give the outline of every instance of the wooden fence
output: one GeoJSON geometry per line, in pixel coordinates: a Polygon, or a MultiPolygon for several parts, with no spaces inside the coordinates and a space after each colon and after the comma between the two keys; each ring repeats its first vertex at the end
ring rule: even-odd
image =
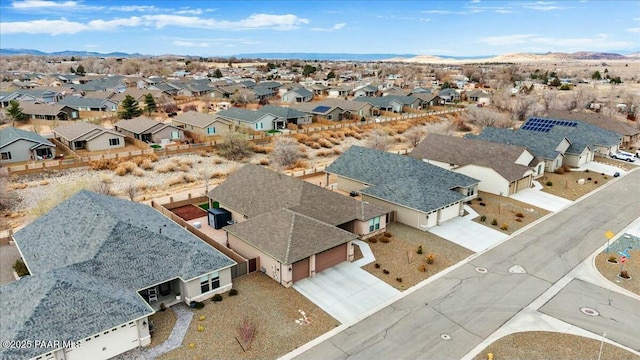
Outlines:
{"type": "MultiPolygon", "coordinates": [[[[171,210],[165,206],[169,204],[162,205],[154,201],[151,201],[151,206],[173,221],[193,234],[225,255],[238,263],[231,268],[232,278],[235,278],[247,274],[249,267],[249,261],[234,251],[219,243],[212,239],[203,232],[170,211],[171,210]]],[[[209,200],[205,197],[200,197],[192,198],[190,193],[187,200],[178,201],[170,203],[171,208],[174,208],[190,204],[197,204],[209,200]]]]}

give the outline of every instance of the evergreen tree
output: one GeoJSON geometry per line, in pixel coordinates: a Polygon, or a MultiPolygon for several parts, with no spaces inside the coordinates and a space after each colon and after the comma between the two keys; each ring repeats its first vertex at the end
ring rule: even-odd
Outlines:
{"type": "Polygon", "coordinates": [[[330,79],[335,79],[336,77],[336,73],[335,75],[334,71],[330,71],[327,75],[327,80],[330,79]]]}
{"type": "Polygon", "coordinates": [[[76,69],[75,73],[78,75],[83,76],[85,75],[85,70],[83,66],[84,65],[79,64],[76,69]]]}
{"type": "Polygon", "coordinates": [[[597,80],[601,80],[602,78],[601,74],[600,72],[596,70],[592,75],[591,78],[597,80]]]}
{"type": "Polygon", "coordinates": [[[118,114],[121,119],[130,119],[141,115],[142,111],[139,107],[138,101],[137,101],[130,95],[126,95],[125,99],[121,103],[122,110],[118,114]]]}
{"type": "Polygon", "coordinates": [[[28,115],[24,114],[22,109],[20,106],[19,102],[15,100],[11,100],[9,106],[6,111],[9,116],[14,122],[16,121],[20,122],[25,121],[28,119],[28,115]]]}
{"type": "Polygon", "coordinates": [[[149,93],[145,95],[144,101],[145,105],[145,109],[149,116],[151,116],[151,114],[157,110],[157,106],[153,96],[149,93]]]}
{"type": "Polygon", "coordinates": [[[215,72],[214,73],[213,77],[218,78],[222,78],[223,76],[222,71],[221,73],[220,69],[216,68],[215,72]]]}

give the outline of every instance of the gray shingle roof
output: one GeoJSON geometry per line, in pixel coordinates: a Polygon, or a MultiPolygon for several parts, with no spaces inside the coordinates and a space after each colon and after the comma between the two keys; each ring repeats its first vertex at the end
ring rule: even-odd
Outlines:
{"type": "Polygon", "coordinates": [[[162,123],[152,119],[145,117],[141,116],[136,118],[128,119],[124,119],[117,122],[114,125],[115,128],[121,128],[125,130],[130,131],[136,134],[142,134],[157,125],[171,126],[172,125],[162,123]]]}
{"type": "Polygon", "coordinates": [[[257,96],[271,96],[275,94],[275,91],[272,89],[264,87],[259,86],[255,86],[249,89],[257,96]]]}
{"type": "Polygon", "coordinates": [[[105,106],[106,98],[90,98],[74,96],[66,96],[57,103],[59,104],[66,105],[72,107],[78,108],[79,107],[83,107],[100,108],[105,106]]]}
{"type": "Polygon", "coordinates": [[[524,165],[518,164],[516,162],[522,153],[528,151],[526,148],[507,144],[435,134],[430,133],[426,137],[411,153],[410,156],[419,160],[426,159],[462,166],[473,164],[493,169],[509,181],[514,181],[522,178],[530,168],[524,165]]]}
{"type": "Polygon", "coordinates": [[[534,156],[544,159],[555,159],[560,153],[555,150],[565,137],[558,134],[549,135],[548,133],[543,136],[536,132],[532,131],[519,131],[508,129],[502,129],[490,127],[486,127],[483,132],[477,135],[467,135],[464,137],[475,139],[495,142],[525,147],[531,151],[534,156]]]}
{"type": "Polygon", "coordinates": [[[197,127],[204,128],[216,121],[219,118],[214,114],[210,114],[202,113],[194,111],[188,111],[188,112],[180,114],[174,118],[174,121],[195,126],[197,127]]]}
{"type": "Polygon", "coordinates": [[[313,92],[310,91],[310,90],[300,87],[301,88],[296,88],[292,89],[283,95],[291,94],[289,93],[294,93],[299,95],[303,97],[306,97],[313,96],[313,92]]]}
{"type": "Polygon", "coordinates": [[[381,199],[420,211],[429,212],[462,200],[467,196],[454,190],[460,187],[469,187],[477,184],[479,180],[441,168],[407,156],[398,155],[357,146],[352,146],[325,169],[329,173],[335,174],[370,185],[368,188],[361,190],[361,192],[381,199]]]}
{"type": "Polygon", "coordinates": [[[31,115],[43,115],[56,116],[65,110],[70,111],[76,110],[78,109],[73,109],[68,106],[57,103],[47,104],[36,103],[28,101],[24,102],[20,102],[20,106],[24,114],[31,115]]]}
{"type": "Polygon", "coordinates": [[[254,123],[260,119],[265,114],[252,110],[236,108],[231,108],[222,110],[215,114],[219,117],[245,122],[254,123]]]}
{"type": "Polygon", "coordinates": [[[123,137],[125,136],[112,130],[106,129],[99,126],[88,123],[78,122],[62,125],[53,129],[54,133],[68,140],[74,140],[82,138],[84,140],[89,140],[94,137],[105,132],[119,137],[123,137]]]}
{"type": "Polygon", "coordinates": [[[306,117],[307,114],[298,110],[292,108],[286,107],[282,107],[271,105],[265,105],[257,111],[264,113],[269,113],[278,117],[286,119],[293,119],[297,118],[306,117]]]}
{"type": "Polygon", "coordinates": [[[417,97],[409,96],[387,95],[389,96],[377,97],[358,97],[354,99],[354,101],[363,102],[367,102],[377,107],[388,107],[392,101],[396,101],[404,105],[409,105],[419,100],[417,97]]]}
{"type": "Polygon", "coordinates": [[[247,221],[225,227],[226,231],[249,243],[284,264],[291,264],[297,261],[357,238],[354,234],[293,211],[286,209],[279,209],[254,217],[247,221]]]}
{"type": "MultiPolygon", "coordinates": [[[[137,293],[141,289],[179,277],[186,281],[233,265],[233,261],[150,207],[145,205],[82,190],[15,234],[14,239],[32,275],[17,282],[0,287],[0,303],[3,309],[16,309],[4,314],[0,324],[3,335],[15,340],[32,339],[79,340],[154,312],[137,293]],[[30,300],[25,306],[24,299],[30,300]]],[[[1,356],[25,357],[6,350],[0,350],[1,356]]],[[[35,349],[34,356],[47,350],[35,349]]]]}
{"type": "Polygon", "coordinates": [[[34,142],[38,146],[43,145],[52,147],[56,146],[50,142],[46,139],[40,135],[34,132],[18,129],[14,127],[7,127],[0,130],[0,148],[2,148],[9,144],[21,139],[34,142]]]}

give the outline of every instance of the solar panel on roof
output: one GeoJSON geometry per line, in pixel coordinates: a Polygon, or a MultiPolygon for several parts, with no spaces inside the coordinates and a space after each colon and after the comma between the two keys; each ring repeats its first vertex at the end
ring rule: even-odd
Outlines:
{"type": "Polygon", "coordinates": [[[326,106],[317,106],[311,111],[314,112],[318,112],[323,113],[329,110],[332,107],[326,106]]]}

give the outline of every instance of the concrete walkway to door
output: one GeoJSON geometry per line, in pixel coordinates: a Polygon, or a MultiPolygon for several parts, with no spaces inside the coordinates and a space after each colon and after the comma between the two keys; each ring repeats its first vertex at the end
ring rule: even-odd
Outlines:
{"type": "Polygon", "coordinates": [[[357,322],[367,315],[368,311],[387,301],[401,292],[354,264],[349,262],[343,262],[317,274],[313,277],[304,279],[294,284],[293,288],[343,324],[351,324],[357,322]]]}

